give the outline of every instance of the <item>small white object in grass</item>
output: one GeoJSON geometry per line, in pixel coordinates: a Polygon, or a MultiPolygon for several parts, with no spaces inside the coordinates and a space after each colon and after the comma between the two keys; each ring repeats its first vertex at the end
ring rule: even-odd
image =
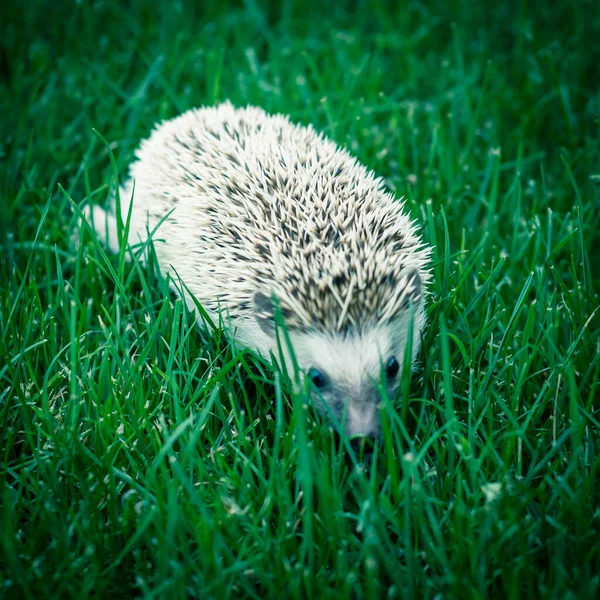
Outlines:
{"type": "MultiPolygon", "coordinates": [[[[130,178],[119,192],[123,222],[131,215],[128,243],[133,246],[145,241],[151,231],[160,271],[177,284],[181,279],[190,292],[183,292],[190,310],[195,310],[194,296],[216,324],[222,310],[228,332],[236,341],[264,355],[278,357],[293,374],[292,350],[303,377],[308,373],[316,409],[331,415],[337,428],[345,418],[345,434],[380,436],[378,384],[385,383],[388,398],[396,395],[407,346],[414,362],[420,347],[421,332],[425,324],[425,301],[431,277],[430,252],[402,203],[385,188],[384,182],[347,152],[309,126],[295,125],[284,115],[269,115],[257,107],[235,108],[229,103],[192,110],[159,125],[137,152],[137,160],[130,166],[130,178]],[[280,335],[283,348],[280,356],[275,316],[278,310],[284,319],[291,348],[280,335]]],[[[106,212],[97,206],[85,213],[92,216],[97,233],[115,253],[120,249],[114,203],[106,212]]],[[[409,185],[417,184],[417,175],[408,175],[409,185]]]]}
{"type": "Polygon", "coordinates": [[[495,483],[487,483],[481,486],[481,490],[483,493],[488,503],[493,501],[500,495],[502,484],[497,482],[495,483]]]}
{"type": "Polygon", "coordinates": [[[408,452],[404,454],[403,459],[405,462],[410,463],[414,462],[415,458],[415,456],[412,452],[408,452]]]}

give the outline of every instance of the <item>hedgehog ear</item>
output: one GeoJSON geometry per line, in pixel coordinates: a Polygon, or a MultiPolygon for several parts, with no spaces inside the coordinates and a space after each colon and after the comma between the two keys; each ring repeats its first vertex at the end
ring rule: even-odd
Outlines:
{"type": "Polygon", "coordinates": [[[272,297],[267,296],[264,292],[259,291],[254,294],[254,315],[262,331],[268,335],[274,336],[275,332],[275,306],[272,297]]]}
{"type": "Polygon", "coordinates": [[[420,276],[417,269],[413,268],[408,271],[408,272],[404,277],[406,281],[405,288],[402,301],[400,305],[400,310],[405,310],[409,308],[411,304],[415,306],[420,303],[422,296],[422,285],[420,276]]]}

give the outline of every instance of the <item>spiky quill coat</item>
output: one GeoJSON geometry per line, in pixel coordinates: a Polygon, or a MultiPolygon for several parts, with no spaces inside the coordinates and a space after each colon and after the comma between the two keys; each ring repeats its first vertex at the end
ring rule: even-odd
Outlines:
{"type": "MultiPolygon", "coordinates": [[[[406,278],[417,272],[423,289],[430,279],[426,268],[429,254],[402,204],[385,190],[383,181],[312,127],[292,124],[286,115],[269,115],[257,107],[237,109],[227,102],[216,107],[194,109],[159,125],[137,151],[137,160],[130,166],[130,179],[121,192],[122,214],[125,220],[135,183],[130,241],[144,239],[163,220],[153,239],[159,262],[168,270],[173,268],[205,308],[214,313],[220,305],[233,320],[244,317],[251,309],[256,291],[275,296],[290,328],[318,328],[327,331],[359,329],[393,318],[406,302],[406,278]]],[[[105,223],[95,224],[101,232],[105,223]]]]}

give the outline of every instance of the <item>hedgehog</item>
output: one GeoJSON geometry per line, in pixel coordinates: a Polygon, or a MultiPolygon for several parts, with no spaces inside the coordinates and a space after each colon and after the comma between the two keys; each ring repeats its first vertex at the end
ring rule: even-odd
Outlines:
{"type": "MultiPolygon", "coordinates": [[[[123,223],[131,210],[128,244],[133,245],[151,238],[162,274],[185,283],[185,302],[195,311],[194,297],[213,320],[221,316],[228,333],[236,342],[297,371],[308,386],[317,411],[328,416],[347,437],[380,438],[381,391],[394,399],[408,348],[412,367],[419,350],[425,315],[431,248],[423,242],[402,201],[386,189],[383,180],[311,126],[295,124],[285,115],[268,113],[257,107],[236,108],[229,102],[216,106],[193,109],[159,124],[138,149],[127,180],[119,192],[123,223]],[[277,338],[282,319],[291,348],[282,350],[277,338]]],[[[116,253],[119,248],[114,200],[106,211],[97,206],[87,212],[99,237],[116,253]]]]}

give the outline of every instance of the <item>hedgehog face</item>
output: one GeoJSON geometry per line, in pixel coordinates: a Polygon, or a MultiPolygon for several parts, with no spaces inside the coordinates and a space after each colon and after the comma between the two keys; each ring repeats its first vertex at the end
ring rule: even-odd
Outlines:
{"type": "MultiPolygon", "coordinates": [[[[412,360],[416,357],[420,344],[420,333],[425,321],[423,308],[419,298],[413,306],[412,301],[388,322],[341,332],[332,332],[321,329],[287,329],[296,361],[304,377],[308,378],[313,400],[320,413],[328,415],[336,426],[351,438],[358,436],[376,438],[381,434],[379,411],[381,401],[380,390],[384,387],[388,398],[394,399],[399,385],[407,349],[410,342],[412,360]],[[407,339],[412,329],[412,340],[407,339]]],[[[253,344],[257,346],[268,346],[277,357],[273,302],[268,296],[258,292],[254,296],[256,322],[269,342],[253,344]]],[[[292,362],[286,351],[285,359],[288,370],[292,370],[292,362]]]]}
{"type": "Polygon", "coordinates": [[[380,390],[385,387],[388,398],[393,399],[397,393],[407,348],[410,319],[413,318],[412,357],[418,352],[420,340],[419,332],[423,323],[422,312],[411,313],[406,312],[391,323],[355,335],[349,334],[343,335],[318,332],[290,332],[290,338],[298,364],[310,381],[312,396],[318,410],[324,414],[328,414],[339,428],[343,425],[344,433],[351,438],[361,436],[375,438],[381,435],[379,411],[381,400],[380,390]]]}

